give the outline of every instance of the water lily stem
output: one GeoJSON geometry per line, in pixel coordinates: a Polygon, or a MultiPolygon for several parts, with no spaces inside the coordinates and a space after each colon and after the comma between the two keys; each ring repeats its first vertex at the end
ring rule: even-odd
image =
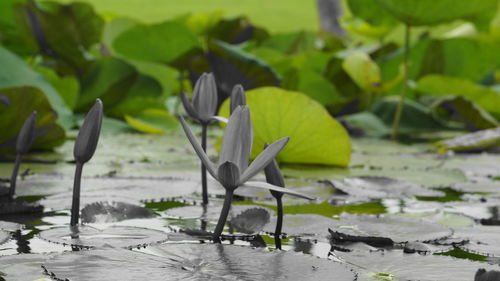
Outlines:
{"type": "Polygon", "coordinates": [[[277,220],[275,232],[275,235],[281,235],[282,230],[283,214],[283,210],[282,197],[280,196],[281,197],[276,197],[277,207],[277,212],[278,212],[277,216],[277,220]]]}
{"type": "MultiPolygon", "coordinates": [[[[207,171],[205,166],[202,162],[201,170],[202,186],[202,194],[203,204],[206,205],[208,204],[208,200],[207,181],[207,171]]],[[[206,152],[207,140],[207,130],[208,126],[206,124],[202,124],[202,148],[204,152],[206,152]]]]}
{"type": "Polygon", "coordinates": [[[71,214],[71,220],[70,225],[73,226],[77,225],[79,220],[80,202],[80,188],[83,165],[82,161],[76,163],[76,168],[74,180],[73,193],[72,203],[71,214]]]}
{"type": "Polygon", "coordinates": [[[214,231],[213,240],[216,242],[220,242],[219,238],[221,235],[227,219],[231,205],[234,191],[233,189],[226,189],[226,191],[223,206],[218,222],[214,231]]]}
{"type": "Polygon", "coordinates": [[[402,92],[400,100],[396,111],[393,123],[392,131],[391,135],[392,139],[396,139],[398,134],[398,130],[403,109],[404,105],[404,101],[408,91],[409,62],[410,44],[410,27],[407,23],[405,26],[405,37],[404,50],[403,71],[403,75],[404,75],[402,88],[402,92]]]}
{"type": "Polygon", "coordinates": [[[23,155],[19,153],[18,153],[16,157],[15,164],[11,175],[10,184],[9,197],[12,198],[13,198],[15,194],[17,178],[19,170],[20,165],[22,160],[23,155]]]}

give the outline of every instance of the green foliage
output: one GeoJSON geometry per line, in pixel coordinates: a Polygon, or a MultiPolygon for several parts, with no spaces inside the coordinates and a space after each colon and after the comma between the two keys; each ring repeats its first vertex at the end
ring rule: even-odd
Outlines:
{"type": "MultiPolygon", "coordinates": [[[[290,141],[277,157],[278,162],[289,163],[302,163],[347,166],[351,155],[351,146],[349,136],[345,130],[320,104],[303,94],[284,90],[277,88],[266,87],[247,92],[247,105],[252,109],[251,116],[254,132],[253,158],[262,150],[265,142],[270,143],[284,137],[290,137],[290,141]]],[[[227,100],[221,108],[220,115],[229,116],[229,104],[227,100]]]]}
{"type": "Polygon", "coordinates": [[[169,114],[165,110],[155,109],[147,109],[142,112],[136,116],[132,117],[127,115],[125,117],[126,122],[132,127],[137,130],[141,132],[153,134],[160,134],[177,129],[179,124],[175,118],[169,114]]]}
{"type": "Polygon", "coordinates": [[[431,25],[438,24],[460,19],[470,20],[480,27],[484,27],[493,18],[498,4],[498,0],[471,0],[465,1],[445,0],[374,0],[394,16],[406,24],[414,26],[425,25],[431,25]]]}

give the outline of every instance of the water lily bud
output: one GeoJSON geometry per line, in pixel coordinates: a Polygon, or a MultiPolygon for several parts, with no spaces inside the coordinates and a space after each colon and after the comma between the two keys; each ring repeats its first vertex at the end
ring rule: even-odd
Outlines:
{"type": "Polygon", "coordinates": [[[4,104],[6,106],[10,106],[10,104],[11,106],[10,101],[7,96],[3,95],[0,94],[0,102],[4,104]]]}
{"type": "Polygon", "coordinates": [[[246,96],[243,88],[241,84],[238,84],[233,87],[230,98],[230,113],[232,114],[236,107],[242,105],[246,105],[246,96]]]}
{"type": "Polygon", "coordinates": [[[34,111],[33,112],[25,121],[21,129],[17,138],[16,147],[16,152],[19,154],[23,155],[27,153],[31,146],[34,138],[35,126],[37,117],[37,113],[38,112],[34,111]]]}
{"type": "Polygon", "coordinates": [[[87,115],[82,126],[79,131],[75,144],[74,149],[74,156],[76,161],[82,163],[89,161],[92,157],[96,149],[98,142],[102,122],[103,114],[103,106],[101,101],[97,99],[95,104],[90,110],[87,115]]]}
{"type": "Polygon", "coordinates": [[[240,173],[239,169],[237,165],[231,162],[227,161],[220,165],[218,169],[218,173],[217,174],[219,182],[227,189],[236,189],[239,185],[240,173]]]}
{"type": "Polygon", "coordinates": [[[180,94],[182,103],[186,112],[189,116],[191,118],[197,120],[199,120],[199,117],[196,111],[193,106],[189,101],[185,92],[183,91],[182,90],[180,94]]]}
{"type": "MultiPolygon", "coordinates": [[[[278,165],[276,160],[274,158],[264,169],[265,174],[267,183],[282,187],[285,187],[284,177],[283,176],[278,165]]],[[[283,195],[283,193],[270,190],[271,194],[276,198],[284,196],[283,195]]],[[[266,142],[264,148],[265,148],[269,147],[267,143],[266,142]]]]}
{"type": "Polygon", "coordinates": [[[192,104],[199,117],[200,121],[207,122],[209,121],[211,117],[215,115],[217,108],[217,89],[215,79],[212,73],[203,73],[201,77],[197,81],[194,88],[193,93],[193,97],[192,104]]]}

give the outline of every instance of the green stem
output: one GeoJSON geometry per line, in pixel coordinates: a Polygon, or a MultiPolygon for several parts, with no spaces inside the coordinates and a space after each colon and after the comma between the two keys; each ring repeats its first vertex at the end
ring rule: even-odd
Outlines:
{"type": "Polygon", "coordinates": [[[396,139],[398,134],[398,130],[403,109],[404,105],[404,101],[408,91],[409,62],[410,44],[410,27],[407,23],[405,26],[405,37],[404,50],[403,73],[404,77],[403,79],[402,92],[399,104],[398,105],[393,122],[392,133],[391,135],[392,139],[396,139]]]}
{"type": "Polygon", "coordinates": [[[219,238],[221,235],[227,219],[231,205],[234,191],[233,189],[226,189],[226,191],[223,206],[218,222],[214,231],[213,237],[213,241],[220,242],[219,238]]]}
{"type": "MultiPolygon", "coordinates": [[[[207,173],[205,165],[202,162],[201,168],[202,188],[202,196],[203,204],[206,205],[208,204],[208,200],[207,181],[207,173]]],[[[202,147],[204,152],[206,152],[207,140],[207,130],[208,126],[206,124],[202,124],[202,147]]]]}
{"type": "Polygon", "coordinates": [[[79,162],[76,163],[76,168],[74,180],[73,193],[72,203],[71,214],[71,220],[70,225],[73,226],[77,225],[79,220],[80,202],[80,187],[82,172],[83,167],[83,163],[79,162]]]}
{"type": "Polygon", "coordinates": [[[22,160],[23,155],[18,153],[16,156],[15,164],[11,175],[10,184],[9,197],[12,198],[13,198],[15,194],[17,178],[19,170],[20,165],[22,160]]]}

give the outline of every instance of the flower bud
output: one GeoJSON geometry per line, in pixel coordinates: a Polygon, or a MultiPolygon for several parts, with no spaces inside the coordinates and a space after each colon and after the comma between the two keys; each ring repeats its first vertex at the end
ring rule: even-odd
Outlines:
{"type": "Polygon", "coordinates": [[[92,157],[96,149],[98,142],[102,122],[103,114],[103,106],[101,101],[97,99],[95,104],[90,110],[87,115],[82,126],[79,131],[75,144],[74,149],[74,155],[76,162],[84,163],[89,161],[92,157]]]}
{"type": "Polygon", "coordinates": [[[34,137],[35,127],[37,117],[37,113],[38,112],[34,111],[33,112],[25,121],[21,129],[17,138],[16,145],[16,152],[21,155],[23,155],[27,153],[31,146],[33,142],[34,137]]]}
{"type": "Polygon", "coordinates": [[[233,87],[230,98],[230,112],[232,115],[233,111],[239,106],[242,105],[246,105],[246,97],[245,92],[241,84],[238,84],[233,87]]]}
{"type": "Polygon", "coordinates": [[[236,189],[239,185],[240,172],[238,166],[235,164],[229,161],[225,162],[219,166],[217,176],[220,183],[227,189],[236,189]]]}
{"type": "Polygon", "coordinates": [[[212,73],[203,73],[201,77],[197,81],[194,88],[193,93],[193,97],[192,104],[194,109],[197,113],[200,122],[209,122],[210,118],[216,114],[217,106],[217,89],[215,79],[212,73]]]}

